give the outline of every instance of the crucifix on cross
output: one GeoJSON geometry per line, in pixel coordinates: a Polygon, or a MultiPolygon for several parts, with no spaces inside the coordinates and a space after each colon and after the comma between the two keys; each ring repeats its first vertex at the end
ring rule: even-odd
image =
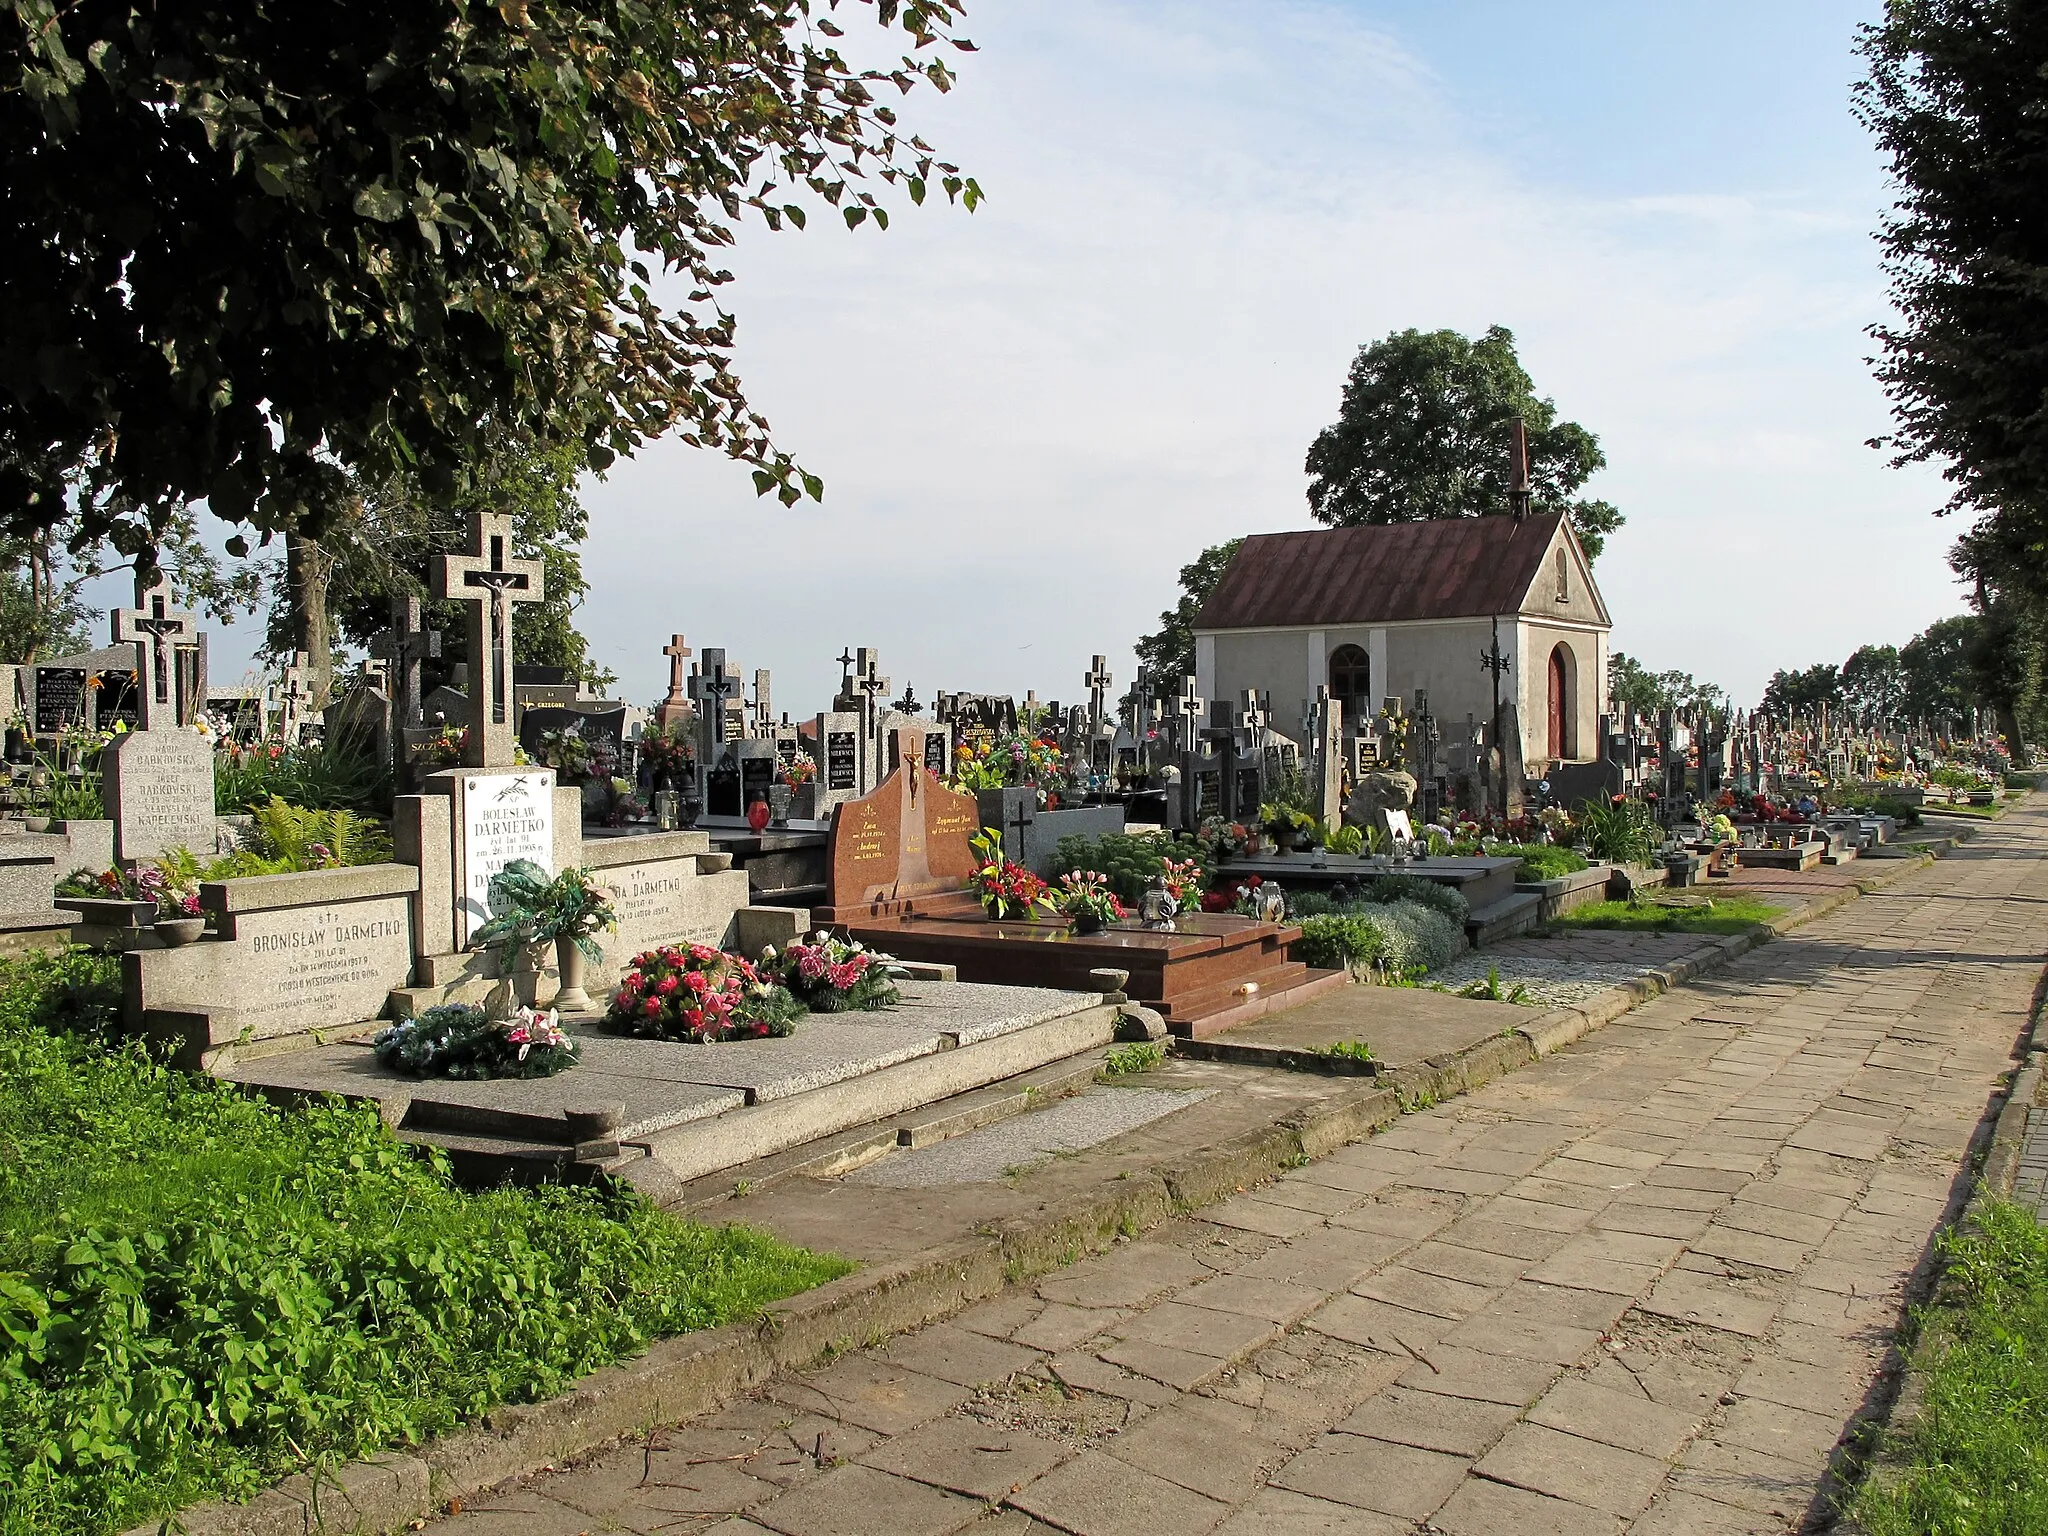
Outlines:
{"type": "Polygon", "coordinates": [[[1101,735],[1104,718],[1104,707],[1106,694],[1113,680],[1106,667],[1106,657],[1100,654],[1093,656],[1091,668],[1084,676],[1084,684],[1090,691],[1090,729],[1092,735],[1101,735]]]}
{"type": "Polygon", "coordinates": [[[432,596],[465,604],[470,674],[468,710],[470,719],[462,766],[469,768],[508,767],[515,763],[512,711],[513,652],[512,617],[514,604],[541,601],[544,595],[544,567],[542,561],[511,558],[512,520],[508,514],[479,512],[470,515],[470,552],[437,556],[432,566],[432,596]]]}
{"type": "Polygon", "coordinates": [[[138,684],[138,728],[145,731],[176,728],[178,721],[175,651],[179,643],[196,644],[196,614],[171,607],[171,589],[166,578],[147,585],[138,575],[134,608],[115,610],[112,619],[114,642],[136,645],[138,684]]]}

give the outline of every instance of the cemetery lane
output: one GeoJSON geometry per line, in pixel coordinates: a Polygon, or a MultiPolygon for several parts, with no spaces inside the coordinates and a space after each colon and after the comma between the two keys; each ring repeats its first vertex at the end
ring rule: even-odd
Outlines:
{"type": "Polygon", "coordinates": [[[2048,807],[2034,801],[1939,861],[1649,1003],[1560,1053],[1278,1179],[879,1347],[776,1382],[726,1410],[527,1484],[434,1527],[446,1536],[700,1529],[824,1533],[1066,1530],[1079,1536],[1205,1532],[1624,1533],[1719,1536],[1825,1525],[1829,1466],[1860,1418],[1884,1410],[1889,1340],[1934,1235],[1963,1197],[1968,1150],[2026,1023],[2042,968],[2048,807]]]}

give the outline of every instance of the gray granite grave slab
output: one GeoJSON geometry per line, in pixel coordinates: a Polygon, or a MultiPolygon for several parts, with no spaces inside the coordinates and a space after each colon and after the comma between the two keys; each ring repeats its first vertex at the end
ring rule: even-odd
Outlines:
{"type": "Polygon", "coordinates": [[[1045,1162],[1059,1153],[1081,1151],[1211,1097],[1214,1091],[1094,1087],[1037,1111],[918,1150],[897,1154],[850,1174],[847,1181],[892,1188],[927,1188],[1000,1180],[1010,1171],[1045,1162]]]}
{"type": "Polygon", "coordinates": [[[904,1000],[897,1008],[865,1016],[871,1019],[910,1022],[951,1036],[955,1044],[966,1045],[1002,1035],[1099,1004],[1101,994],[1028,987],[914,981],[898,983],[904,1000]]]}
{"type": "Polygon", "coordinates": [[[789,1037],[702,1044],[633,1039],[579,1029],[586,1068],[668,1082],[742,1090],[751,1104],[786,1098],[890,1067],[947,1048],[948,1040],[934,1029],[912,1025],[843,1022],[844,1016],[812,1015],[798,1022],[797,1033],[789,1037]]]}

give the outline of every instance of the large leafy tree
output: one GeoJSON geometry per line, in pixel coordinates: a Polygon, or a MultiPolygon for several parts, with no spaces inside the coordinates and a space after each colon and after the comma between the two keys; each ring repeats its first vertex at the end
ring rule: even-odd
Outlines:
{"type": "Polygon", "coordinates": [[[1567,511],[1590,560],[1625,519],[1610,503],[1579,497],[1583,486],[1606,462],[1595,435],[1576,422],[1560,419],[1553,401],[1536,396],[1533,381],[1520,364],[1511,331],[1495,325],[1476,341],[1450,330],[1396,332],[1359,350],[1350,366],[1337,421],[1317,435],[1307,454],[1308,497],[1314,517],[1337,527],[1504,514],[1510,510],[1510,424],[1519,415],[1527,428],[1534,507],[1567,511]]]}
{"type": "Polygon", "coordinates": [[[730,367],[736,320],[714,295],[731,277],[718,260],[748,208],[775,228],[828,204],[851,226],[888,223],[870,175],[922,201],[930,187],[974,206],[978,188],[904,132],[880,96],[952,81],[938,49],[961,12],[957,0],[873,0],[875,20],[906,35],[912,48],[887,69],[857,69],[837,51],[840,29],[814,0],[208,0],[157,7],[106,0],[0,0],[0,513],[24,537],[78,512],[78,537],[149,559],[177,510],[203,498],[216,515],[263,530],[315,534],[349,506],[356,481],[407,475],[434,499],[460,495],[495,444],[565,447],[594,470],[667,430],[753,465],[757,487],[789,501],[823,487],[774,445],[730,367]],[[676,275],[680,303],[656,296],[661,274],[676,275]]]}
{"type": "Polygon", "coordinates": [[[1899,649],[1889,645],[1865,645],[1853,652],[1841,666],[1839,677],[1841,699],[1846,710],[1860,727],[1884,730],[1902,715],[1909,682],[1899,649]]]}
{"type": "Polygon", "coordinates": [[[1179,577],[1182,593],[1174,608],[1161,612],[1158,630],[1135,643],[1138,661],[1149,670],[1155,696],[1164,697],[1177,693],[1183,678],[1195,672],[1194,623],[1244,539],[1238,538],[1204,549],[1196,559],[1180,569],[1179,577]]]}
{"type": "Polygon", "coordinates": [[[1905,677],[1905,694],[1900,711],[1906,719],[1931,721],[1942,731],[1952,730],[1977,704],[1976,680],[1971,666],[1980,619],[1967,613],[1937,621],[1899,649],[1900,661],[1905,677]]]}
{"type": "Polygon", "coordinates": [[[1826,663],[1818,663],[1800,670],[1778,669],[1770,678],[1758,707],[1762,713],[1784,719],[1795,713],[1810,715],[1824,704],[1831,710],[1839,710],[1844,704],[1840,667],[1826,663]]]}
{"type": "Polygon", "coordinates": [[[1726,695],[1721,686],[1697,681],[1692,675],[1675,669],[1654,673],[1636,659],[1617,651],[1610,654],[1608,670],[1608,690],[1610,699],[1617,705],[1624,703],[1633,705],[1640,715],[1653,715],[1662,708],[1720,708],[1726,704],[1726,695]]]}
{"type": "Polygon", "coordinates": [[[2042,214],[2042,189],[2048,182],[2048,12],[2026,0],[1890,0],[1883,23],[1863,28],[1859,45],[1870,71],[1857,88],[1857,110],[1889,160],[1898,199],[1879,231],[1898,322],[1872,328],[1882,350],[1876,371],[1894,407],[1896,431],[1884,440],[1898,463],[1938,462],[1954,488],[1944,512],[1970,515],[1974,525],[1955,550],[1954,564],[1976,584],[1976,605],[1986,620],[1984,662],[2005,674],[1982,673],[1979,681],[2016,748],[2048,601],[2048,220],[2042,214]]]}

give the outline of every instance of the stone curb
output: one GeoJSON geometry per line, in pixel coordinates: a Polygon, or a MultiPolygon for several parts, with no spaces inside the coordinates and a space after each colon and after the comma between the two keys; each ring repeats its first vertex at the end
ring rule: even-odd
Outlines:
{"type": "Polygon", "coordinates": [[[1049,1208],[1034,1219],[1006,1221],[896,1264],[865,1269],[766,1308],[759,1319],[657,1341],[641,1357],[593,1372],[555,1399],[495,1409],[477,1426],[438,1437],[411,1454],[393,1454],[289,1479],[241,1506],[209,1502],[128,1531],[125,1536],[181,1532],[188,1536],[385,1536],[441,1514],[449,1504],[657,1426],[704,1414],[776,1375],[950,1316],[1020,1280],[1054,1269],[1178,1215],[1199,1210],[1387,1127],[1407,1112],[1462,1094],[1555,1052],[1683,982],[1932,862],[1924,855],[1895,861],[1882,875],[1830,893],[1744,934],[1709,942],[1671,964],[1607,989],[1574,1008],[1553,1010],[1490,1040],[1391,1073],[1172,1164],[1117,1180],[1104,1191],[1049,1208]]]}

